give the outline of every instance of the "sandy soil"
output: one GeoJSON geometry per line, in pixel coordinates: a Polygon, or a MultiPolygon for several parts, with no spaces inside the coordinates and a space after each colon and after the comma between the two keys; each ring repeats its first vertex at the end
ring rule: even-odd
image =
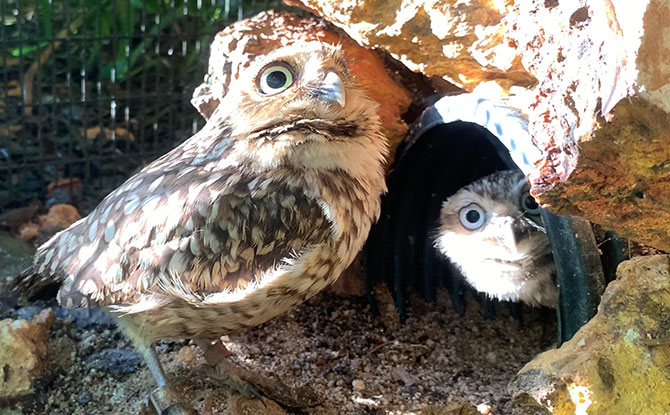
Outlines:
{"type": "MultiPolygon", "coordinates": [[[[412,314],[406,324],[400,324],[391,304],[384,295],[380,302],[381,316],[371,314],[364,298],[339,296],[326,291],[288,314],[258,327],[224,338],[224,343],[234,354],[231,359],[251,371],[274,376],[292,387],[306,385],[319,396],[320,404],[294,413],[321,415],[340,414],[417,414],[430,405],[456,401],[478,406],[480,413],[509,415],[517,413],[506,388],[508,382],[520,368],[536,354],[552,346],[555,336],[555,326],[552,315],[525,308],[522,323],[510,316],[505,307],[498,307],[498,316],[494,321],[480,317],[477,304],[470,304],[464,317],[460,317],[452,311],[446,298],[440,298],[436,305],[428,305],[413,298],[410,310],[412,314]]],[[[98,314],[75,317],[58,313],[49,344],[49,374],[38,387],[39,393],[3,414],[19,413],[64,415],[91,414],[154,414],[146,407],[147,397],[155,385],[146,366],[131,351],[132,345],[113,325],[98,314]],[[104,349],[123,349],[128,359],[110,363],[104,349]]],[[[228,387],[209,375],[200,350],[187,341],[164,341],[159,346],[159,354],[180,397],[202,414],[247,413],[282,413],[271,401],[265,408],[257,401],[248,401],[242,406],[239,396],[232,400],[238,404],[233,411],[228,387]]],[[[15,317],[32,313],[48,303],[37,307],[4,312],[15,317]]]]}

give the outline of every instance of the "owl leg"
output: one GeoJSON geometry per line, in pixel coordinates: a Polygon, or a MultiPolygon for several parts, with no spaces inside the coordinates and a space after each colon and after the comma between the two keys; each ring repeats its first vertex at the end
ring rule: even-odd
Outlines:
{"type": "Polygon", "coordinates": [[[167,378],[152,343],[144,333],[143,325],[129,315],[119,314],[112,311],[110,314],[115,318],[119,326],[124,333],[132,342],[138,351],[142,354],[149,369],[158,387],[150,393],[149,400],[159,415],[188,415],[192,413],[180,405],[177,396],[167,383],[167,378]]]}
{"type": "Polygon", "coordinates": [[[150,400],[159,415],[189,415],[192,413],[178,404],[174,404],[175,400],[174,395],[167,384],[165,373],[160,362],[153,346],[148,346],[143,352],[144,358],[158,386],[150,395],[150,400]]]}

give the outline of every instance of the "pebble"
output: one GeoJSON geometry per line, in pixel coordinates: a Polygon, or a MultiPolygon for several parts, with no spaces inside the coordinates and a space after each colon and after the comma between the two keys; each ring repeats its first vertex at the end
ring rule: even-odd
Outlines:
{"type": "Polygon", "coordinates": [[[492,413],[492,409],[490,405],[482,403],[482,404],[477,405],[477,407],[476,408],[479,413],[483,415],[489,415],[492,413]]]}
{"type": "Polygon", "coordinates": [[[366,386],[363,380],[359,379],[356,379],[352,381],[352,386],[354,390],[354,391],[361,392],[365,390],[366,386]]]}
{"type": "Polygon", "coordinates": [[[78,403],[81,405],[85,405],[89,403],[90,402],[92,398],[90,393],[88,392],[84,392],[84,393],[80,395],[78,399],[78,403]]]}

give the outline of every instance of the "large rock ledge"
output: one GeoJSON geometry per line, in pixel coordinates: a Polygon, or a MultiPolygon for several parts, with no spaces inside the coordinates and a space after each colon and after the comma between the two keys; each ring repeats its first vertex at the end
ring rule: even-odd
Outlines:
{"type": "Polygon", "coordinates": [[[440,76],[467,90],[480,86],[487,94],[506,99],[528,117],[531,137],[543,154],[531,176],[534,193],[556,213],[576,213],[638,241],[663,249],[670,249],[670,233],[658,224],[670,223],[670,192],[664,183],[669,175],[668,136],[670,100],[670,8],[665,0],[571,0],[500,1],[470,0],[401,0],[389,2],[380,0],[285,0],[325,17],[363,45],[385,49],[411,69],[429,76],[440,76]]]}

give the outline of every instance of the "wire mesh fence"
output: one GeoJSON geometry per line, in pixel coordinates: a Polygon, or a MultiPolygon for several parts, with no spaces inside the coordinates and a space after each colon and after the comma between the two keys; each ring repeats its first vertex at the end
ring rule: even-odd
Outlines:
{"type": "Polygon", "coordinates": [[[192,91],[202,80],[206,66],[208,45],[215,32],[230,23],[270,8],[288,8],[278,1],[178,0],[0,0],[0,210],[23,205],[36,198],[53,203],[62,202],[76,192],[83,201],[80,206],[92,205],[141,166],[173,147],[199,129],[203,121],[189,102],[192,91]]]}

